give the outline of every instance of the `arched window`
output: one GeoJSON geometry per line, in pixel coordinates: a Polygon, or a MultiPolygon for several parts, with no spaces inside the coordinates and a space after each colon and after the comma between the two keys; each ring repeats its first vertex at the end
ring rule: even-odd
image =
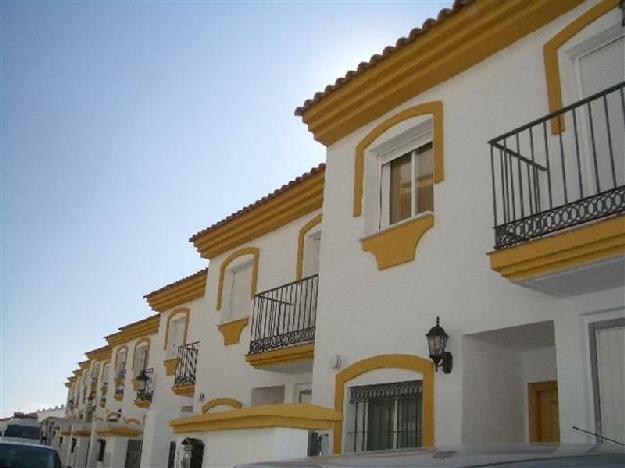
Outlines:
{"type": "Polygon", "coordinates": [[[150,341],[146,338],[138,341],[135,345],[133,361],[133,376],[136,377],[144,370],[148,367],[148,361],[150,345],[150,341]]]}
{"type": "Polygon", "coordinates": [[[167,321],[165,347],[166,355],[166,359],[171,359],[177,356],[178,347],[186,343],[186,337],[188,328],[189,314],[190,313],[189,309],[177,309],[170,314],[167,321]]]}
{"type": "Polygon", "coordinates": [[[234,252],[222,262],[220,270],[220,276],[218,290],[217,310],[223,310],[222,322],[229,322],[249,316],[252,310],[252,302],[256,289],[258,271],[259,249],[252,247],[247,247],[234,252]]]}

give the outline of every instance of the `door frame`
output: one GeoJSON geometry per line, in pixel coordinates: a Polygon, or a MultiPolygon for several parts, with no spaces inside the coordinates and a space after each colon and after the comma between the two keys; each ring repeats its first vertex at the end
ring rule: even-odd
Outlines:
{"type": "Polygon", "coordinates": [[[596,332],[605,329],[625,327],[625,318],[618,318],[613,319],[593,322],[588,325],[589,333],[589,343],[591,375],[593,398],[593,405],[595,420],[595,431],[602,435],[601,407],[600,394],[600,389],[598,375],[597,363],[596,332]]]}
{"type": "MultiPolygon", "coordinates": [[[[540,442],[538,438],[540,431],[539,429],[540,421],[539,415],[540,411],[539,399],[538,394],[543,391],[558,391],[558,387],[557,380],[551,380],[547,381],[528,383],[528,407],[529,419],[528,423],[529,433],[529,443],[536,443],[540,442]]],[[[559,410],[559,403],[558,405],[558,412],[559,410]]]]}

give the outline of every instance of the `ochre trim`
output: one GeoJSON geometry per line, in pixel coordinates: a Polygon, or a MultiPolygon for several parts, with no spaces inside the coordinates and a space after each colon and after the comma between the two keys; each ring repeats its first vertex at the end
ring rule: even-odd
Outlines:
{"type": "Polygon", "coordinates": [[[129,428],[110,428],[108,429],[100,430],[96,431],[96,434],[101,437],[135,437],[141,435],[143,431],[129,428]]]}
{"type": "Polygon", "coordinates": [[[166,376],[171,376],[175,374],[178,361],[178,358],[170,358],[172,359],[167,359],[163,361],[163,366],[164,364],[166,376]]]}
{"type": "Polygon", "coordinates": [[[177,395],[181,396],[185,396],[192,397],[194,393],[195,387],[194,383],[189,385],[183,385],[175,386],[175,385],[171,387],[173,392],[177,395]]]}
{"type": "Polygon", "coordinates": [[[248,324],[249,320],[247,317],[242,319],[236,320],[218,325],[218,329],[223,337],[224,346],[236,344],[240,343],[240,337],[243,330],[248,324]]]}
{"type": "MultiPolygon", "coordinates": [[[[345,386],[348,382],[361,375],[377,369],[389,368],[402,369],[416,372],[422,374],[422,426],[423,430],[422,442],[424,447],[430,447],[434,445],[434,368],[431,360],[412,355],[400,354],[388,354],[375,356],[361,360],[338,372],[335,377],[335,409],[339,414],[344,415],[344,406],[345,386]]],[[[342,422],[335,422],[333,436],[333,451],[336,455],[342,452],[342,440],[343,426],[342,422]]]]}
{"type": "Polygon", "coordinates": [[[257,206],[234,219],[228,221],[204,234],[193,236],[192,242],[202,257],[210,260],[217,256],[275,230],[322,207],[325,171],[322,170],[299,182],[278,195],[257,206]]]}
{"type": "MultiPolygon", "coordinates": [[[[546,77],[549,109],[550,112],[554,112],[562,108],[563,104],[559,63],[558,51],[563,45],[587,26],[612,10],[619,7],[619,0],[603,0],[588,10],[565,27],[544,44],[543,49],[543,57],[546,77]]],[[[561,118],[554,118],[551,122],[551,130],[554,135],[564,130],[565,121],[561,118]]]]}
{"type": "Polygon", "coordinates": [[[71,431],[62,431],[61,434],[63,436],[69,436],[71,435],[71,431]]]}
{"type": "Polygon", "coordinates": [[[106,336],[105,338],[111,347],[117,346],[142,337],[159,333],[160,315],[154,315],[149,317],[119,328],[119,332],[106,336]]]}
{"type": "Polygon", "coordinates": [[[173,420],[169,423],[175,433],[245,429],[274,428],[280,427],[285,428],[294,428],[308,430],[324,430],[331,429],[332,425],[342,420],[342,415],[335,410],[309,404],[281,403],[242,408],[224,412],[208,413],[173,420]]]}
{"type": "Polygon", "coordinates": [[[81,437],[90,437],[91,434],[90,431],[82,430],[77,430],[79,431],[74,431],[72,432],[72,436],[81,437]]]}
{"type": "Polygon", "coordinates": [[[123,399],[123,393],[122,395],[114,394],[114,399],[117,401],[122,401],[123,399]]]}
{"type": "Polygon", "coordinates": [[[246,356],[246,361],[252,366],[256,368],[262,368],[269,367],[289,362],[293,362],[305,360],[312,360],[314,357],[314,344],[306,344],[304,345],[294,346],[274,351],[260,353],[248,354],[246,356]]]}
{"type": "Polygon", "coordinates": [[[305,242],[305,238],[308,232],[314,227],[322,223],[322,215],[323,214],[319,213],[311,219],[299,230],[298,237],[297,261],[296,270],[296,279],[298,280],[302,279],[303,275],[304,251],[305,242]]]}
{"type": "Polygon", "coordinates": [[[491,268],[512,281],[526,280],[547,275],[625,254],[625,216],[621,215],[617,217],[554,234],[548,237],[489,253],[491,268]]]}
{"type": "Polygon", "coordinates": [[[444,82],[495,54],[579,5],[583,0],[554,1],[550,0],[509,0],[505,1],[479,0],[436,25],[419,39],[403,47],[352,79],[304,111],[301,117],[318,142],[328,146],[407,101],[444,82]]]}
{"type": "Polygon", "coordinates": [[[204,296],[208,273],[206,268],[194,274],[166,286],[156,291],[150,293],[144,296],[151,308],[156,311],[160,312],[164,312],[172,308],[194,300],[204,296]]]}
{"type": "Polygon", "coordinates": [[[258,275],[259,255],[260,252],[258,248],[254,247],[246,247],[237,250],[229,255],[221,264],[220,269],[216,309],[221,310],[222,305],[223,285],[227,268],[232,261],[239,257],[249,255],[253,257],[251,289],[251,298],[253,298],[256,293],[258,275]]]}
{"type": "Polygon", "coordinates": [[[444,132],[443,105],[442,101],[433,101],[417,105],[404,110],[380,123],[363,138],[358,144],[355,151],[354,172],[354,184],[353,217],[359,217],[362,212],[365,157],[366,149],[379,137],[389,129],[406,120],[425,115],[432,115],[432,120],[433,172],[434,184],[444,181],[444,132]]]}
{"type": "Polygon", "coordinates": [[[114,416],[116,418],[120,415],[116,412],[109,412],[106,416],[106,420],[110,422],[112,422],[108,419],[112,416],[114,416]]]}
{"type": "Polygon", "coordinates": [[[141,425],[141,421],[135,418],[124,418],[123,421],[124,423],[129,424],[141,425]]]}
{"type": "Polygon", "coordinates": [[[111,357],[112,348],[108,345],[103,347],[92,350],[85,353],[87,357],[91,360],[98,361],[102,361],[109,360],[111,357]]]}
{"type": "Polygon", "coordinates": [[[415,257],[417,246],[421,238],[434,224],[434,214],[425,214],[414,219],[391,227],[361,240],[361,245],[363,250],[371,253],[375,256],[378,270],[383,270],[401,264],[413,261],[415,257]]]}
{"type": "Polygon", "coordinates": [[[187,339],[187,335],[190,318],[190,309],[186,307],[181,307],[183,308],[178,308],[172,311],[169,315],[167,319],[166,325],[164,345],[163,349],[167,351],[168,340],[169,336],[168,335],[171,320],[175,317],[181,315],[185,315],[185,327],[183,337],[183,343],[181,344],[186,344],[187,339]]]}
{"type": "Polygon", "coordinates": [[[201,409],[201,413],[208,413],[210,409],[220,406],[228,406],[235,409],[238,409],[242,407],[242,403],[238,400],[231,398],[216,398],[202,405],[201,409]]]}

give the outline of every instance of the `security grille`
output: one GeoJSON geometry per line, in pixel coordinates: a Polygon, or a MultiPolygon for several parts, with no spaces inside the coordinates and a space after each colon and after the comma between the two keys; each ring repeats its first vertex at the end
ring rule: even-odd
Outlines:
{"type": "Polygon", "coordinates": [[[132,440],[128,440],[128,444],[127,449],[125,463],[125,468],[140,468],[140,464],[142,448],[142,440],[132,440]]]}
{"type": "Polygon", "coordinates": [[[370,451],[410,447],[419,447],[422,443],[422,381],[407,381],[403,382],[352,387],[350,393],[350,403],[353,409],[352,431],[348,432],[347,436],[352,445],[352,451],[370,451]]]}

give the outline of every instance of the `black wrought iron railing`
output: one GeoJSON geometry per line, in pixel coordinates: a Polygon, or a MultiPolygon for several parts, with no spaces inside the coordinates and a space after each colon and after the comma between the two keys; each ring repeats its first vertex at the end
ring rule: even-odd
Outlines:
{"type": "Polygon", "coordinates": [[[194,385],[196,382],[196,375],[197,359],[199,348],[199,341],[193,343],[185,344],[178,347],[177,355],[178,363],[177,361],[176,372],[174,382],[174,386],[194,385]]]}
{"type": "Polygon", "coordinates": [[[125,376],[126,372],[125,369],[123,369],[118,371],[115,377],[115,397],[119,397],[117,398],[123,397],[125,385],[125,376]]]}
{"type": "Polygon", "coordinates": [[[318,281],[318,274],[284,285],[260,293],[255,296],[251,326],[250,354],[280,349],[295,345],[314,342],[317,303],[318,281]]]}
{"type": "Polygon", "coordinates": [[[500,249],[585,223],[625,212],[625,81],[584,99],[522,126],[489,141],[490,146],[495,238],[495,248],[500,249]]]}
{"type": "Polygon", "coordinates": [[[136,394],[136,399],[142,401],[146,401],[151,402],[153,394],[153,368],[152,368],[142,370],[137,378],[139,381],[139,388],[136,394]]]}

